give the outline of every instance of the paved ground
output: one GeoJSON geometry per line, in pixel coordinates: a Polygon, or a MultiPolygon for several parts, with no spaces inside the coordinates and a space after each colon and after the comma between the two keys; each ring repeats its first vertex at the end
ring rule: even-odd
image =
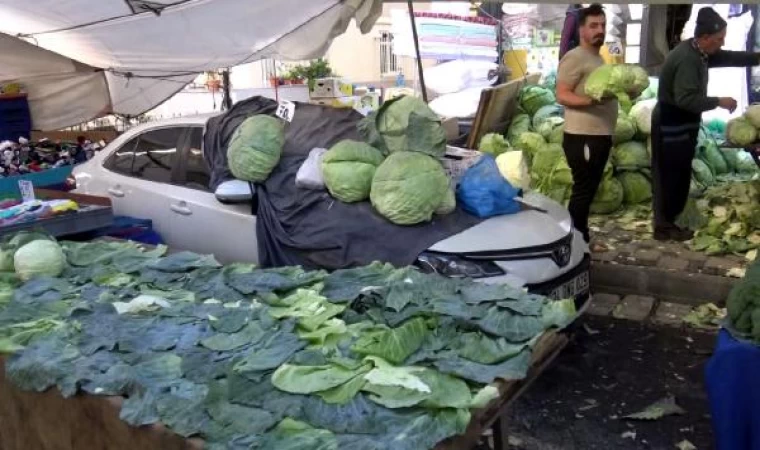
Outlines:
{"type": "Polygon", "coordinates": [[[588,314],[581,322],[575,339],[552,366],[513,407],[509,414],[509,441],[513,449],[527,450],[652,449],[676,449],[676,444],[687,441],[700,450],[713,448],[707,400],[703,385],[703,370],[715,338],[715,333],[684,328],[676,318],[668,325],[656,320],[656,312],[642,321],[615,318],[610,315],[600,316],[588,314]],[[625,420],[623,416],[640,411],[651,404],[671,395],[686,413],[651,421],[625,420]]]}
{"type": "Polygon", "coordinates": [[[592,217],[591,222],[595,240],[607,246],[610,251],[593,254],[596,262],[634,266],[655,267],[667,270],[719,276],[740,277],[747,264],[746,258],[741,255],[721,255],[711,256],[704,253],[692,251],[686,243],[658,242],[652,238],[650,213],[644,208],[638,208],[618,215],[592,217]]]}

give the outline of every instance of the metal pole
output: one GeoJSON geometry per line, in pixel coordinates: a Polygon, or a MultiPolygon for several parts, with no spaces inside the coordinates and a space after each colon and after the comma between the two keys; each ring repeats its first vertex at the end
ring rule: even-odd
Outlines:
{"type": "Polygon", "coordinates": [[[414,15],[414,9],[412,0],[407,0],[411,23],[416,56],[419,80],[422,93],[422,98],[427,104],[427,95],[422,63],[420,54],[418,33],[416,27],[416,21],[414,15]]]}
{"type": "Polygon", "coordinates": [[[229,111],[232,107],[231,91],[230,74],[230,69],[226,69],[222,71],[222,83],[223,91],[222,106],[222,110],[229,111]]]}

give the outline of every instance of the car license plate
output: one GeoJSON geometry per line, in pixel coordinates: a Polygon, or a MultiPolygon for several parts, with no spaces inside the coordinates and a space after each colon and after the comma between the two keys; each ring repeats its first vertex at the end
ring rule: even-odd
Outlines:
{"type": "Polygon", "coordinates": [[[554,289],[549,295],[550,298],[557,300],[573,298],[588,291],[589,289],[589,273],[587,270],[576,277],[554,289]]]}

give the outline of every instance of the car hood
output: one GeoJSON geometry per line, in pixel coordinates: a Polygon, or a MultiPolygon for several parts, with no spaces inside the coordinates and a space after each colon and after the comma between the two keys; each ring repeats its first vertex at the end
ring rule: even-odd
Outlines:
{"type": "Polygon", "coordinates": [[[506,251],[524,249],[551,244],[567,237],[572,229],[572,221],[568,212],[563,206],[543,195],[531,192],[522,197],[523,210],[517,213],[490,218],[473,227],[439,242],[430,248],[430,251],[451,254],[469,254],[473,253],[506,251]]]}

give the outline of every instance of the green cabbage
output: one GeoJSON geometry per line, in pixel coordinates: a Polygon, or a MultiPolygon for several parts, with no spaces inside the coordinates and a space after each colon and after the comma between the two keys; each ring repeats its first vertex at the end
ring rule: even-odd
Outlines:
{"type": "Polygon", "coordinates": [[[380,151],[363,142],[348,140],[343,140],[336,144],[323,155],[322,162],[322,172],[325,185],[332,196],[341,201],[349,203],[362,201],[368,199],[373,178],[377,168],[382,162],[384,158],[380,151]]]}
{"type": "Polygon", "coordinates": [[[523,151],[529,166],[532,164],[533,156],[547,144],[544,138],[540,134],[533,132],[526,132],[519,136],[516,146],[523,151]]]}
{"type": "Polygon", "coordinates": [[[450,185],[442,202],[435,211],[435,215],[446,215],[451,213],[455,211],[457,205],[456,200],[456,196],[454,188],[450,185]]]}
{"type": "Polygon", "coordinates": [[[734,144],[741,147],[745,147],[755,142],[758,136],[757,130],[750,122],[743,118],[734,118],[727,123],[726,130],[726,136],[729,141],[734,144]]]}
{"type": "Polygon", "coordinates": [[[548,196],[556,201],[561,202],[567,199],[570,193],[573,182],[572,173],[567,163],[562,147],[556,144],[548,144],[536,153],[534,157],[531,169],[531,183],[536,190],[548,196]]]}
{"type": "Polygon", "coordinates": [[[372,183],[370,197],[372,204],[378,212],[392,222],[401,225],[411,225],[430,220],[435,212],[445,199],[448,193],[450,181],[439,161],[432,157],[418,152],[397,152],[390,155],[378,168],[372,183]]]}
{"type": "Polygon", "coordinates": [[[556,100],[553,91],[536,85],[530,85],[523,88],[520,95],[520,105],[526,113],[532,116],[538,112],[542,107],[554,104],[556,100]]]}
{"type": "Polygon", "coordinates": [[[507,138],[509,142],[513,143],[517,142],[517,141],[522,134],[531,130],[531,119],[529,115],[525,114],[516,114],[513,118],[508,129],[507,134],[507,138]]]}
{"type": "Polygon", "coordinates": [[[636,124],[637,130],[647,136],[651,134],[651,126],[652,114],[657,101],[655,99],[649,100],[641,101],[633,105],[629,114],[636,124]]]}
{"type": "Polygon", "coordinates": [[[387,154],[407,151],[424,153],[436,157],[442,157],[446,151],[446,135],[439,118],[421,98],[410,96],[402,96],[385,102],[379,110],[373,112],[359,122],[358,127],[361,134],[369,144],[387,154]]]}
{"type": "Polygon", "coordinates": [[[260,183],[265,181],[279,161],[284,143],[284,131],[282,122],[273,117],[264,115],[255,115],[247,119],[239,125],[232,137],[228,146],[227,153],[229,168],[235,178],[246,181],[260,183]]]}
{"type": "Polygon", "coordinates": [[[625,204],[633,205],[642,203],[651,200],[652,196],[652,186],[649,178],[640,172],[624,171],[617,176],[623,188],[625,204]]]}
{"type": "Polygon", "coordinates": [[[755,174],[760,172],[753,158],[747,151],[742,151],[736,154],[736,172],[740,174],[755,174]]]}
{"type": "Polygon", "coordinates": [[[651,166],[650,159],[647,150],[646,145],[637,141],[630,141],[621,144],[613,148],[612,155],[612,161],[614,166],[619,170],[635,170],[651,166]]]}
{"type": "Polygon", "coordinates": [[[650,81],[649,85],[636,100],[639,102],[653,99],[657,100],[658,92],[659,81],[657,78],[648,80],[650,81]]]}
{"type": "Polygon", "coordinates": [[[594,214],[610,214],[618,210],[622,206],[624,197],[624,192],[621,182],[613,177],[602,181],[592,203],[589,211],[594,214]]]}
{"type": "Polygon", "coordinates": [[[715,180],[713,172],[707,164],[701,160],[697,158],[692,160],[692,173],[694,178],[700,183],[705,186],[709,186],[714,184],[715,180]]]}
{"type": "Polygon", "coordinates": [[[729,172],[736,172],[739,163],[738,158],[739,153],[743,153],[745,151],[741,149],[731,148],[721,149],[722,153],[726,162],[727,166],[729,172]]]}
{"type": "Polygon", "coordinates": [[[38,276],[43,276],[58,277],[63,271],[66,264],[66,259],[60,245],[56,242],[49,240],[35,240],[22,246],[15,252],[14,259],[14,265],[16,273],[21,279],[25,281],[38,276]]]}
{"type": "Polygon", "coordinates": [[[756,128],[760,128],[760,105],[750,105],[745,112],[744,116],[750,124],[756,128]]]}
{"type": "Polygon", "coordinates": [[[649,76],[646,70],[637,65],[627,65],[632,74],[632,81],[630,87],[626,89],[626,90],[633,99],[638,97],[649,88],[650,82],[649,76]]]}
{"type": "Polygon", "coordinates": [[[548,139],[548,142],[554,144],[562,144],[564,136],[564,124],[559,126],[554,127],[548,139]]]}
{"type": "Polygon", "coordinates": [[[505,153],[496,158],[497,165],[502,176],[513,186],[517,188],[526,189],[530,188],[530,177],[524,155],[522,151],[511,152],[505,153]]]}
{"type": "Polygon", "coordinates": [[[636,125],[632,119],[625,115],[619,115],[617,121],[613,137],[613,144],[616,145],[626,142],[630,141],[635,136],[636,132],[636,125]]]}
{"type": "MultiPolygon", "coordinates": [[[[634,65],[626,64],[605,64],[592,71],[585,83],[585,93],[594,99],[599,100],[606,97],[617,96],[620,101],[621,97],[617,94],[624,93],[629,97],[635,98],[640,96],[643,91],[649,86],[649,78],[645,71],[641,68],[634,65]]],[[[630,98],[625,102],[630,106],[624,106],[624,110],[629,111],[631,102],[630,98]]]]}
{"type": "Polygon", "coordinates": [[[721,175],[729,172],[728,164],[717,144],[714,140],[710,139],[700,142],[699,151],[700,157],[712,170],[715,175],[721,175]]]}
{"type": "Polygon", "coordinates": [[[512,149],[511,148],[510,144],[504,137],[504,136],[498,133],[488,133],[482,137],[478,149],[479,151],[493,155],[494,157],[512,149]]]}
{"type": "Polygon", "coordinates": [[[627,93],[623,92],[617,92],[615,95],[618,100],[619,109],[625,114],[629,114],[632,108],[633,103],[630,97],[627,93]]]}
{"type": "Polygon", "coordinates": [[[551,121],[553,125],[564,122],[563,118],[564,112],[564,108],[560,105],[556,104],[552,104],[541,107],[533,116],[532,123],[533,129],[538,130],[544,122],[551,121]]]}

